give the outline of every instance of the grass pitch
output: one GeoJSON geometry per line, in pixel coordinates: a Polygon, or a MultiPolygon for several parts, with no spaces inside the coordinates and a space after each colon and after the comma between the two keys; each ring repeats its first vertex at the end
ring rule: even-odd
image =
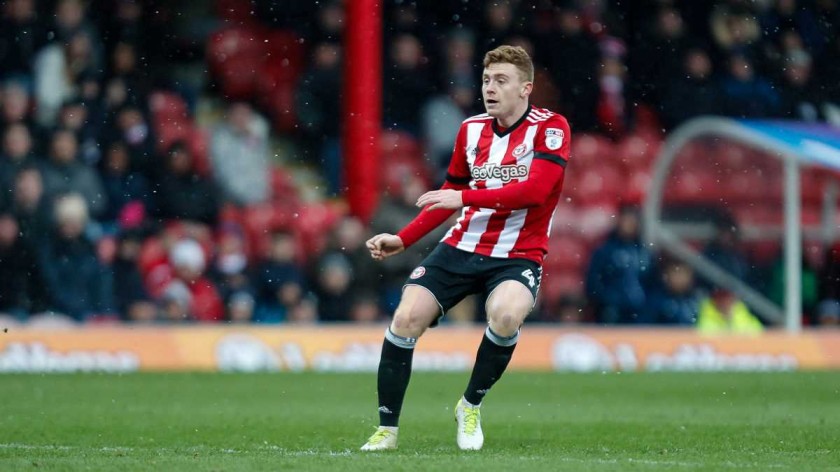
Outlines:
{"type": "Polygon", "coordinates": [[[385,470],[462,471],[741,470],[840,470],[840,373],[730,374],[605,374],[597,375],[508,373],[486,399],[483,413],[486,447],[478,453],[457,450],[452,409],[465,385],[467,374],[433,374],[415,372],[404,407],[398,451],[374,454],[357,452],[377,423],[374,374],[270,374],[10,375],[0,377],[0,470],[177,470],[354,471],[385,470]]]}

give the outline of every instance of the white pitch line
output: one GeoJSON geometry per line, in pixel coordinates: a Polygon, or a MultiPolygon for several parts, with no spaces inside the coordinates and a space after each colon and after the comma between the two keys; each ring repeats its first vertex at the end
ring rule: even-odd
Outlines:
{"type": "MultiPolygon", "coordinates": [[[[729,461],[723,463],[713,464],[685,461],[642,459],[629,458],[623,459],[612,459],[562,457],[553,459],[561,462],[581,464],[624,465],[636,464],[659,467],[699,468],[712,466],[736,469],[747,467],[758,467],[772,469],[783,469],[789,467],[781,464],[738,463],[729,461]]],[[[228,448],[216,449],[203,446],[189,446],[181,448],[163,448],[157,447],[141,448],[118,446],[109,446],[95,447],[60,445],[36,445],[16,443],[0,443],[0,450],[80,451],[113,452],[135,452],[141,450],[147,451],[178,452],[216,451],[227,454],[234,454],[247,453],[247,451],[228,448]]],[[[325,451],[312,449],[304,450],[291,450],[275,445],[262,445],[255,448],[257,450],[276,452],[279,456],[292,457],[314,457],[318,456],[345,457],[353,456],[355,452],[347,449],[339,451],[325,451]]],[[[416,452],[412,456],[434,458],[440,455],[416,452]]],[[[535,455],[518,458],[521,459],[536,459],[535,455]]],[[[452,452],[440,450],[441,453],[452,452]]]]}

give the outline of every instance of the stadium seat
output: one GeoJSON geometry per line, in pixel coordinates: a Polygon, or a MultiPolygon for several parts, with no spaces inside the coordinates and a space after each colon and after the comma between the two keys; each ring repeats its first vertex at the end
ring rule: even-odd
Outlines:
{"type": "Polygon", "coordinates": [[[667,178],[665,186],[665,192],[664,199],[666,203],[697,203],[712,202],[716,203],[720,201],[720,188],[719,181],[712,170],[707,169],[701,170],[686,170],[676,169],[667,178]]]}
{"type": "Polygon", "coordinates": [[[293,175],[281,166],[272,166],[271,174],[272,201],[297,201],[299,196],[298,193],[298,189],[295,183],[293,175]]]}
{"type": "Polygon", "coordinates": [[[540,287],[540,298],[544,306],[549,307],[554,307],[561,297],[566,296],[581,296],[585,293],[584,282],[584,274],[579,271],[567,271],[565,272],[546,272],[543,277],[540,287]]]}
{"type": "Polygon", "coordinates": [[[551,228],[551,237],[561,237],[565,235],[576,234],[578,231],[578,212],[575,206],[566,200],[565,190],[560,202],[556,208],[553,217],[551,228]]]}
{"type": "Polygon", "coordinates": [[[610,204],[603,203],[595,205],[585,206],[579,209],[578,224],[578,228],[579,234],[591,241],[597,240],[614,228],[617,211],[617,202],[610,204]]]}
{"type": "Polygon", "coordinates": [[[548,254],[544,262],[546,272],[579,271],[583,270],[589,260],[590,252],[590,248],[584,239],[571,236],[563,237],[550,237],[548,243],[548,254]]]}
{"type": "Polygon", "coordinates": [[[615,147],[615,151],[619,159],[627,170],[650,169],[659,152],[662,142],[660,136],[652,135],[633,134],[626,137],[619,142],[615,147]]]}
{"type": "Polygon", "coordinates": [[[156,91],[151,94],[148,101],[153,123],[178,122],[183,122],[190,121],[189,111],[185,100],[179,95],[175,93],[166,91],[156,91]]]}
{"type": "Polygon", "coordinates": [[[422,147],[418,140],[408,133],[403,131],[393,130],[383,130],[380,136],[380,148],[383,160],[400,159],[410,159],[418,162],[423,160],[423,152],[422,147]]]}
{"type": "Polygon", "coordinates": [[[194,131],[192,123],[186,121],[181,122],[167,122],[155,127],[155,135],[157,140],[156,144],[156,148],[159,153],[165,153],[175,143],[179,141],[189,142],[194,131]]]}
{"type": "Polygon", "coordinates": [[[570,159],[570,170],[579,167],[596,167],[605,160],[614,160],[615,150],[612,142],[607,138],[603,136],[591,134],[581,134],[574,137],[571,142],[570,159]]]}
{"type": "Polygon", "coordinates": [[[203,176],[208,176],[212,175],[212,163],[210,159],[208,137],[206,131],[197,127],[191,129],[186,138],[186,144],[193,156],[193,162],[194,170],[199,174],[203,176]]]}
{"type": "Polygon", "coordinates": [[[564,189],[565,195],[571,198],[573,203],[577,205],[584,205],[607,202],[619,202],[625,187],[622,172],[616,167],[608,164],[605,160],[598,166],[585,169],[579,172],[570,171],[569,180],[564,189]]]}
{"type": "Polygon", "coordinates": [[[207,54],[208,66],[211,73],[220,83],[222,94],[229,99],[249,99],[253,97],[256,89],[256,78],[259,73],[266,54],[265,44],[260,28],[229,27],[212,34],[207,45],[207,54]]]}

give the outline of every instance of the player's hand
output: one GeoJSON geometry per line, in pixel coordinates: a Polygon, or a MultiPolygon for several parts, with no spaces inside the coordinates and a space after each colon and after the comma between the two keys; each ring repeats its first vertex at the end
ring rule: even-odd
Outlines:
{"type": "Polygon", "coordinates": [[[398,236],[386,233],[381,233],[369,239],[366,243],[366,245],[370,252],[373,259],[379,261],[391,256],[398,254],[405,249],[402,239],[398,236]]]}
{"type": "Polygon", "coordinates": [[[426,192],[418,198],[416,205],[419,207],[426,207],[427,211],[438,209],[449,209],[454,210],[463,207],[462,195],[461,191],[449,189],[443,189],[426,192]]]}

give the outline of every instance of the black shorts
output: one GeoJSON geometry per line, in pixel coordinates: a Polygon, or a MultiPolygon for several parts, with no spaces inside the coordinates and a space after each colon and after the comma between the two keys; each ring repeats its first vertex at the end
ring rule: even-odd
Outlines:
{"type": "Polygon", "coordinates": [[[541,266],[534,261],[518,258],[496,258],[463,251],[441,242],[409,276],[405,285],[419,285],[429,290],[436,298],[441,308],[441,316],[467,296],[482,293],[487,296],[501,283],[508,280],[515,280],[524,284],[531,292],[535,301],[538,293],[542,272],[541,266]]]}

